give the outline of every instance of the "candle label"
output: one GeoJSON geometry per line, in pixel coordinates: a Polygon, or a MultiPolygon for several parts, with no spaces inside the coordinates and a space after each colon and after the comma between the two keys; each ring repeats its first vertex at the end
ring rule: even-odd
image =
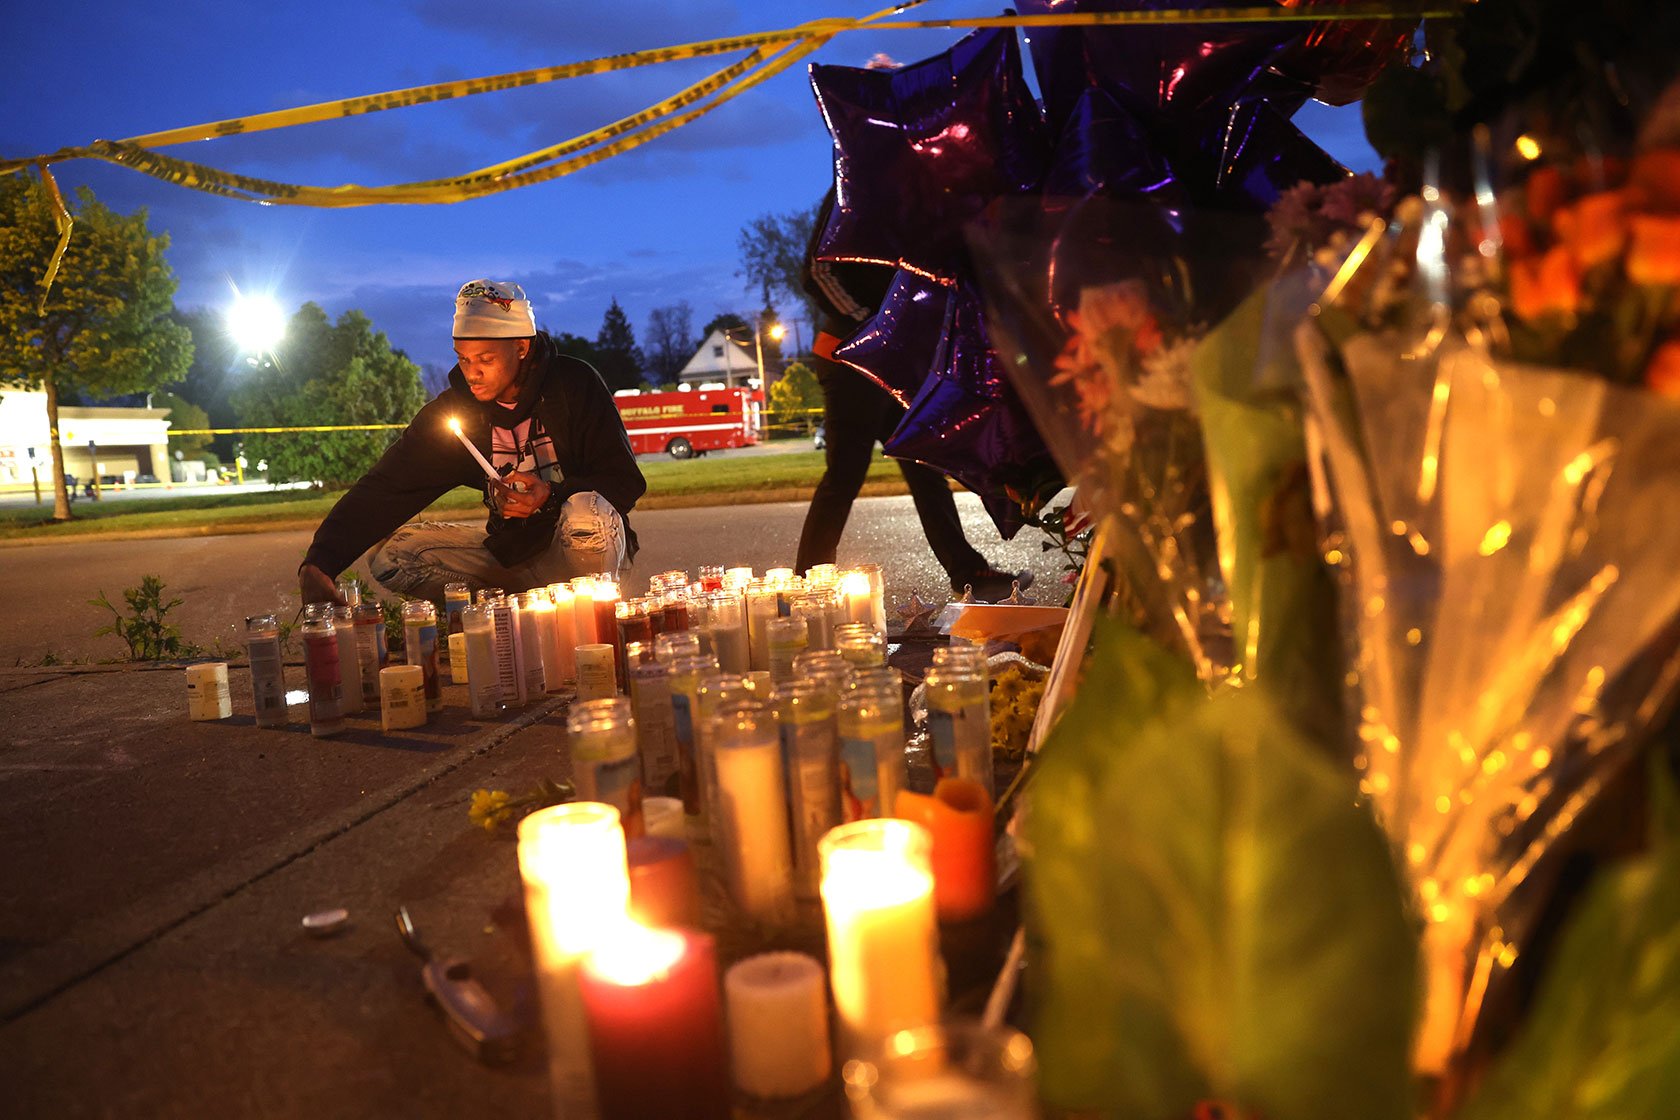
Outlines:
{"type": "Polygon", "coordinates": [[[818,843],[824,834],[843,820],[840,777],[836,763],[836,734],[834,720],[830,719],[781,724],[780,735],[784,766],[788,779],[792,841],[797,884],[802,894],[814,895],[818,884],[820,868],[818,843]]]}
{"type": "Polygon", "coordinates": [[[840,775],[842,814],[845,822],[881,816],[880,791],[875,743],[873,739],[841,738],[840,743],[840,775]]]}
{"type": "Polygon", "coordinates": [[[547,693],[546,673],[542,645],[542,636],[537,622],[528,612],[521,620],[524,684],[527,697],[535,698],[547,693]]]}
{"type": "Polygon", "coordinates": [[[383,619],[377,617],[378,609],[372,608],[372,616],[366,611],[359,609],[354,626],[360,672],[362,697],[365,704],[377,703],[379,699],[379,673],[386,660],[383,619]]]}
{"type": "Polygon", "coordinates": [[[310,723],[324,726],[335,725],[341,720],[340,699],[341,690],[338,651],[338,644],[334,634],[305,634],[305,658],[309,697],[310,723]]]}
{"type": "Polygon", "coordinates": [[[684,693],[673,690],[671,697],[673,716],[673,728],[677,749],[679,784],[679,792],[686,815],[695,816],[701,813],[698,773],[695,757],[691,697],[684,693]]]}
{"type": "Polygon", "coordinates": [[[437,658],[437,628],[434,621],[405,624],[406,658],[408,664],[419,666],[422,670],[423,692],[429,710],[440,710],[442,703],[437,658]]]}
{"type": "Polygon", "coordinates": [[[254,639],[248,643],[248,648],[256,721],[259,726],[284,725],[287,721],[284,673],[279,638],[254,639]]]}
{"type": "Polygon", "coordinates": [[[680,765],[675,728],[675,715],[666,672],[662,665],[634,665],[630,670],[630,689],[644,774],[648,789],[658,794],[680,796],[680,765]]]}
{"type": "Polygon", "coordinates": [[[642,835],[642,789],[640,759],[634,754],[614,759],[592,759],[574,754],[573,761],[574,779],[578,800],[611,804],[619,810],[621,823],[628,838],[642,835]]]}
{"type": "Polygon", "coordinates": [[[501,696],[494,635],[490,629],[476,629],[465,634],[470,709],[473,716],[481,718],[495,715],[501,706],[501,696]]]}
{"type": "Polygon", "coordinates": [[[517,622],[510,606],[501,603],[492,610],[499,692],[503,704],[523,704],[527,698],[523,689],[522,659],[517,622]]]}

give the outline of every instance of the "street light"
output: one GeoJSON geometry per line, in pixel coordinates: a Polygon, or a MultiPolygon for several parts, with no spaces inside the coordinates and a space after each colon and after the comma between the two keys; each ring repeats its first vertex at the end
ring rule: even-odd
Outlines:
{"type": "MultiPolygon", "coordinates": [[[[752,328],[754,337],[757,372],[760,391],[765,390],[765,377],[761,329],[762,321],[752,328]]],[[[778,341],[786,334],[785,328],[778,322],[771,326],[768,332],[771,338],[778,341]]],[[[725,380],[728,385],[732,368],[728,359],[728,352],[726,347],[726,361],[725,380]]],[[[725,327],[724,331],[727,339],[731,331],[744,328],[725,327]]]]}
{"type": "Polygon", "coordinates": [[[239,296],[227,313],[227,327],[230,334],[242,349],[258,353],[272,351],[285,333],[285,317],[273,300],[265,296],[239,296]]]}

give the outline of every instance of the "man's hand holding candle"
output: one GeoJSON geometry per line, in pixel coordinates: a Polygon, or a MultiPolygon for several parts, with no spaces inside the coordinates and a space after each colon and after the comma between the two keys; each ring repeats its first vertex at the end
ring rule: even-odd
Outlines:
{"type": "Polygon", "coordinates": [[[496,508],[500,515],[507,518],[526,518],[537,512],[547,500],[551,491],[550,485],[535,474],[512,471],[500,478],[489,482],[496,508]]]}

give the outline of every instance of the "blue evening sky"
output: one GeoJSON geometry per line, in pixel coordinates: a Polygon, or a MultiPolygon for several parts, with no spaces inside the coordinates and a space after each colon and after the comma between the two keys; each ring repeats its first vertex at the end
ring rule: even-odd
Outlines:
{"type": "MultiPolygon", "coordinates": [[[[696,329],[718,312],[750,313],[757,301],[738,274],[737,233],[755,216],[804,208],[819,199],[831,176],[829,140],[809,91],[807,62],[860,66],[878,51],[908,63],[942,50],[960,31],[848,32],[780,76],[694,123],[632,152],[552,182],[461,204],[320,210],[264,206],[191,191],[92,160],[57,165],[61,185],[87,184],[118,212],[147,207],[153,229],[168,232],[179,307],[225,305],[231,288],[271,292],[286,312],[312,300],[332,314],[359,307],[417,362],[448,366],[453,293],[465,280],[486,276],[525,284],[543,326],[593,338],[615,296],[640,334],[652,308],[688,300],[696,329]]],[[[0,155],[8,157],[322,101],[792,26],[812,18],[867,15],[879,5],[851,0],[581,0],[496,4],[435,0],[362,0],[352,3],[228,3],[223,0],[65,0],[56,4],[0,4],[0,40],[8,44],[0,81],[0,155]]],[[[734,58],[673,63],[165,150],[170,154],[271,179],[325,186],[351,182],[370,186],[455,175],[557,142],[642,109],[734,58]]],[[[1322,145],[1355,170],[1376,169],[1354,109],[1334,110],[1312,103],[1296,119],[1322,145]]],[[[995,15],[1003,4],[937,0],[914,11],[921,19],[995,15]]]]}

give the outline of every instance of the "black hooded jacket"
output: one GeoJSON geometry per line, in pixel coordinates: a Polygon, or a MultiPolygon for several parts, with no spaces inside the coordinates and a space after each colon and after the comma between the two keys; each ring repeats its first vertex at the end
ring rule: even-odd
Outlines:
{"type": "Polygon", "coordinates": [[[549,546],[563,502],[575,493],[594,491],[604,496],[625,519],[630,552],[635,553],[635,535],[629,531],[628,513],[647,488],[612,397],[597,371],[583,360],[558,353],[549,335],[539,331],[519,375],[518,405],[512,409],[475,400],[456,366],[448,374],[448,388],[426,405],[373,467],[345,493],[320,525],[304,559],[334,578],[363,553],[446,492],[463,485],[486,491],[484,472],[447,425],[452,416],[488,460],[491,446],[490,425],[513,427],[534,413],[552,441],[563,480],[552,483],[550,496],[538,512],[527,518],[503,518],[492,512],[486,522],[487,548],[504,567],[523,563],[549,546]]]}

